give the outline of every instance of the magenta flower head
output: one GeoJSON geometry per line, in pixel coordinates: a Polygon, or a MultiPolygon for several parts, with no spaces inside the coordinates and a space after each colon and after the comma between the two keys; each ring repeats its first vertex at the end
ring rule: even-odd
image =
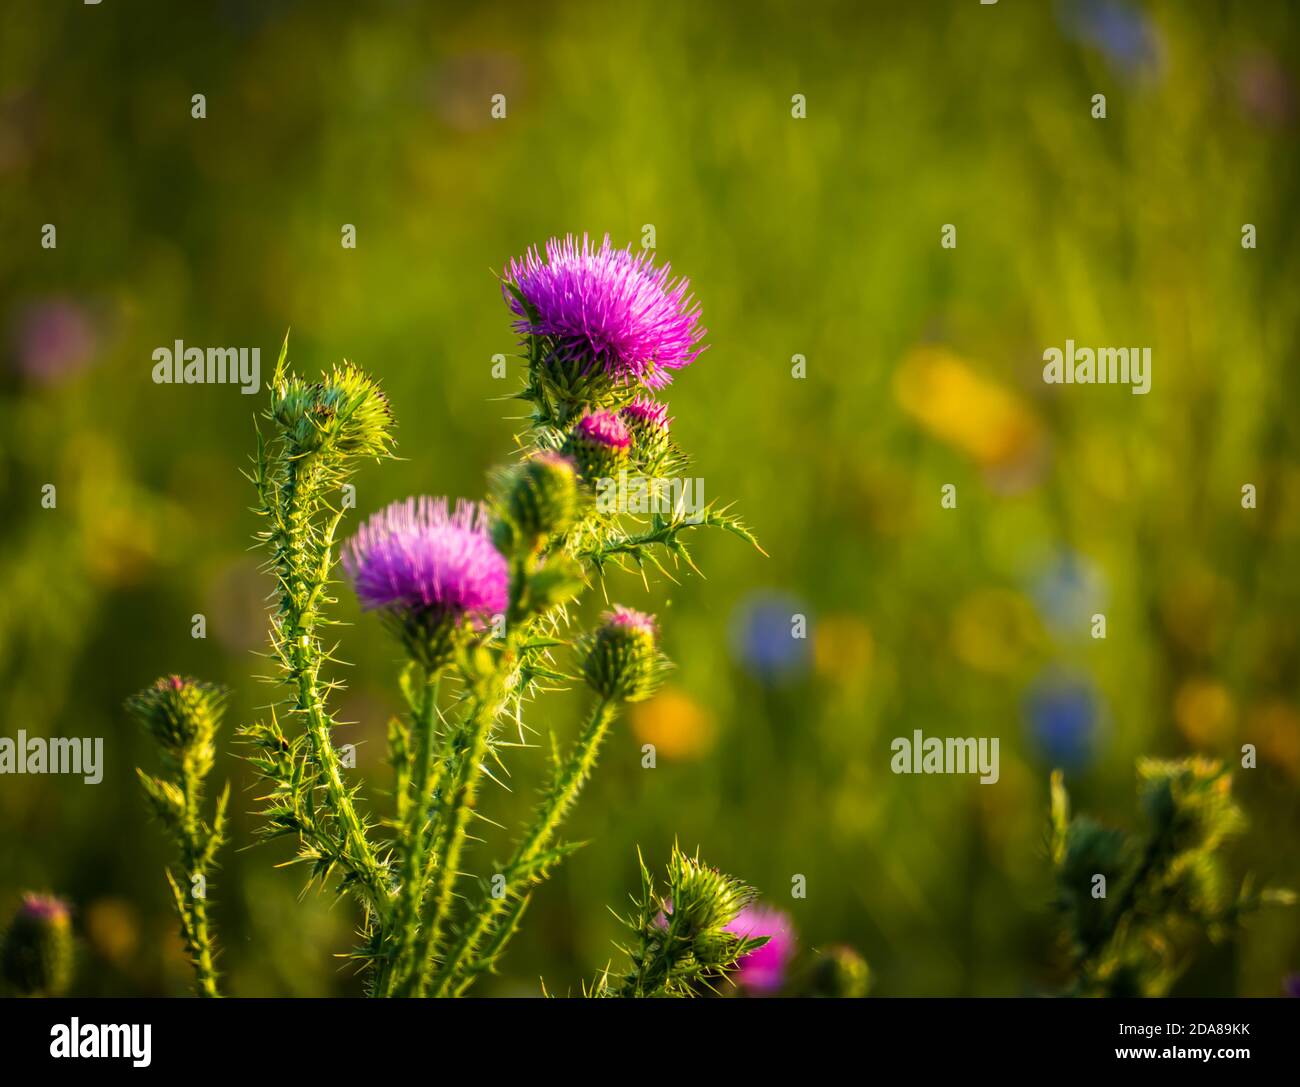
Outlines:
{"type": "Polygon", "coordinates": [[[648,397],[638,397],[620,409],[620,413],[628,428],[646,428],[667,434],[670,422],[667,411],[667,405],[648,397]]]}
{"type": "Polygon", "coordinates": [[[476,624],[505,609],[508,597],[509,574],[507,562],[490,540],[487,514],[481,506],[461,499],[451,513],[447,499],[423,497],[396,502],[371,517],[345,547],[342,560],[364,610],[379,610],[394,623],[412,655],[429,669],[442,666],[450,654],[452,632],[464,622],[476,624]]]}
{"type": "Polygon", "coordinates": [[[757,905],[748,905],[725,927],[725,931],[747,939],[768,938],[766,943],[740,959],[734,979],[741,988],[755,994],[773,994],[784,986],[787,966],[795,950],[795,935],[790,917],[777,910],[757,905]]]}
{"type": "Polygon", "coordinates": [[[573,235],[546,242],[544,258],[535,248],[505,269],[503,292],[517,318],[516,329],[522,334],[545,338],[549,359],[570,374],[597,369],[619,383],[639,382],[653,389],[671,382],[673,371],[690,365],[703,349],[698,345],[706,331],[698,326],[700,311],[684,278],[673,278],[668,264],[655,268],[651,252],[614,249],[607,234],[599,248],[584,234],[580,243],[573,235]]]}
{"type": "Polygon", "coordinates": [[[585,413],[571,431],[563,446],[563,452],[572,458],[584,479],[591,484],[602,478],[612,478],[628,463],[632,441],[628,428],[618,414],[610,411],[599,410],[585,413]]]}

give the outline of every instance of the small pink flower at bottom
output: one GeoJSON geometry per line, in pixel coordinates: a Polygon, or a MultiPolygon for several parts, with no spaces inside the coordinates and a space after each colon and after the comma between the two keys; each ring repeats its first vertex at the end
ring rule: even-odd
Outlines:
{"type": "Polygon", "coordinates": [[[751,905],[744,908],[736,918],[725,926],[725,931],[747,938],[769,937],[767,943],[746,955],[740,960],[733,979],[741,988],[754,993],[769,994],[779,991],[784,985],[787,966],[795,951],[795,936],[792,922],[786,914],[771,908],[751,905]]]}

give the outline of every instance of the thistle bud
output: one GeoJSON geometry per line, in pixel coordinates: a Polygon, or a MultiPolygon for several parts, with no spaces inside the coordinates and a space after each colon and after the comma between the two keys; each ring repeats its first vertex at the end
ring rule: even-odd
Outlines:
{"type": "Polygon", "coordinates": [[[619,414],[632,439],[632,449],[645,469],[653,471],[664,461],[669,449],[669,418],[667,414],[667,406],[649,397],[639,397],[620,409],[619,414]]]}
{"type": "Polygon", "coordinates": [[[71,982],[73,959],[71,924],[69,908],[56,897],[28,893],[24,895],[20,906],[5,936],[1,958],[5,980],[21,996],[56,996],[62,994],[71,982]]]}
{"type": "Polygon", "coordinates": [[[728,944],[727,935],[723,931],[753,899],[755,893],[749,886],[675,849],[669,864],[672,916],[681,931],[694,937],[696,952],[709,957],[706,961],[720,962],[728,947],[734,951],[735,943],[728,944]]]}
{"type": "Polygon", "coordinates": [[[660,685],[667,662],[658,649],[656,624],[652,616],[617,605],[606,614],[597,630],[585,640],[585,655],[582,666],[585,680],[601,697],[631,702],[641,701],[651,696],[660,685]]]}
{"type": "Polygon", "coordinates": [[[381,456],[388,452],[392,439],[393,414],[386,396],[376,382],[351,364],[336,367],[323,381],[308,383],[296,377],[288,377],[273,391],[272,416],[283,428],[290,443],[300,452],[308,453],[327,450],[345,456],[381,456]]]}
{"type": "Polygon", "coordinates": [[[158,679],[153,685],[126,699],[126,709],[143,724],[166,754],[178,760],[188,757],[195,758],[200,773],[204,773],[211,763],[213,752],[213,739],[223,713],[226,693],[223,688],[187,677],[173,675],[158,679]]]}
{"type": "Polygon", "coordinates": [[[737,954],[743,942],[742,938],[723,931],[709,930],[698,935],[693,941],[691,947],[694,957],[704,966],[730,965],[736,960],[737,954]]]}
{"type": "Polygon", "coordinates": [[[846,946],[835,946],[822,953],[813,964],[808,981],[809,995],[836,998],[864,998],[870,989],[870,969],[865,959],[853,949],[846,946]]]}
{"type": "Polygon", "coordinates": [[[506,483],[505,506],[511,520],[524,539],[534,543],[546,537],[565,533],[577,516],[579,494],[576,465],[570,458],[554,452],[542,452],[530,458],[511,473],[506,483]]]}
{"type": "Polygon", "coordinates": [[[585,413],[570,433],[563,446],[563,452],[573,458],[584,480],[592,485],[601,478],[612,478],[628,464],[632,440],[624,421],[617,415],[607,410],[585,413]]]}

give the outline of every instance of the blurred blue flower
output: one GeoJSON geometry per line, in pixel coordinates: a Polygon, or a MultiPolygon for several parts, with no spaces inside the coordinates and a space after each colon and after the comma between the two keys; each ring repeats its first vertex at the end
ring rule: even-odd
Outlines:
{"type": "Polygon", "coordinates": [[[1031,741],[1046,762],[1055,768],[1078,771],[1092,763],[1097,735],[1098,707],[1092,683],[1085,677],[1051,672],[1039,678],[1028,692],[1025,705],[1027,730],[1031,741]]]}
{"type": "Polygon", "coordinates": [[[760,592],[743,599],[732,614],[731,635],[733,655],[757,679],[774,682],[789,678],[803,670],[806,665],[808,653],[807,607],[794,598],[780,593],[760,592]],[[796,616],[805,616],[801,631],[796,628],[796,616]]]}
{"type": "Polygon", "coordinates": [[[1104,613],[1107,597],[1106,581],[1099,569],[1089,560],[1075,552],[1066,551],[1045,567],[1033,580],[1031,592],[1046,626],[1059,636],[1070,638],[1090,637],[1090,621],[1093,614],[1104,613]]]}
{"type": "Polygon", "coordinates": [[[1058,17],[1063,31],[1070,39],[1099,50],[1107,57],[1113,67],[1132,77],[1145,70],[1153,73],[1160,61],[1160,44],[1157,31],[1146,14],[1123,0],[1063,0],[1058,5],[1058,17]]]}

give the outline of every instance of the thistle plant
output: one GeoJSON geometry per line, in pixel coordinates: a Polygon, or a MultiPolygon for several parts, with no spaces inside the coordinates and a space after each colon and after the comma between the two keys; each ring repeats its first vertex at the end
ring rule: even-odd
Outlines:
{"type": "MultiPolygon", "coordinates": [[[[684,468],[687,458],[671,439],[667,408],[651,395],[700,355],[699,307],[665,265],[585,238],[554,241],[506,268],[501,289],[522,337],[524,415],[512,462],[493,471],[482,501],[417,495],[373,514],[340,549],[343,488],[361,460],[392,455],[394,414],[377,381],[347,363],[309,382],[289,370],[286,341],[276,364],[250,476],[263,526],[257,538],[275,587],[268,631],[275,697],[264,718],[240,728],[248,759],[262,782],[260,839],[291,838],[309,881],[354,898],[360,910],[359,943],[351,953],[375,996],[459,996],[499,963],[538,885],[578,846],[560,836],[623,705],[651,697],[669,666],[654,616],[615,603],[583,630],[582,597],[618,567],[646,575],[694,567],[686,539],[698,527],[720,527],[758,547],[745,525],[719,506],[644,517],[594,501],[600,482],[627,468],[656,476],[684,468]],[[407,660],[396,678],[407,711],[388,725],[393,805],[378,815],[347,776],[336,738],[337,646],[327,637],[338,560],[360,604],[390,631],[407,660]],[[515,830],[508,858],[480,871],[477,892],[467,886],[477,820],[511,748],[529,748],[527,718],[540,696],[571,681],[586,685],[590,699],[576,739],[564,748],[552,740],[549,770],[530,818],[515,830]]],[[[675,852],[669,869],[671,941],[638,947],[640,979],[622,988],[630,995],[676,995],[706,984],[762,942],[726,930],[753,892],[675,852]]],[[[185,830],[187,806],[210,762],[177,781],[144,778],[151,798],[185,830]]],[[[219,816],[213,830],[180,837],[187,863],[209,862],[221,834],[219,816]]],[[[200,947],[208,940],[205,916],[191,904],[182,910],[182,925],[200,947]]],[[[201,986],[216,991],[209,958],[195,952],[201,986]]],[[[137,696],[147,721],[164,692],[137,696]]]]}
{"type": "Polygon", "coordinates": [[[1234,890],[1225,868],[1222,847],[1245,828],[1245,818],[1231,794],[1231,777],[1217,761],[1197,757],[1180,760],[1143,759],[1138,762],[1139,804],[1145,825],[1137,833],[1108,828],[1085,816],[1071,817],[1067,792],[1059,770],[1052,776],[1050,846],[1056,881],[1056,906],[1063,916],[1068,937],[1072,974],[1068,995],[1111,996],[1163,996],[1189,965],[1201,933],[1219,942],[1260,906],[1293,904],[1295,895],[1285,889],[1256,889],[1249,878],[1234,890]]]}
{"type": "Polygon", "coordinates": [[[224,841],[229,785],[219,795],[211,823],[203,818],[204,783],[213,766],[215,737],[224,709],[225,692],[217,687],[172,674],[127,699],[127,709],[148,731],[160,750],[163,772],[155,776],[137,768],[139,779],[153,811],[176,845],[183,870],[179,881],[170,869],[165,870],[182,937],[196,974],[197,992],[204,997],[219,997],[215,963],[216,953],[207,910],[207,886],[216,853],[224,841]]]}
{"type": "Polygon", "coordinates": [[[620,918],[632,936],[622,948],[630,963],[621,975],[612,975],[607,968],[588,989],[589,997],[692,997],[706,991],[716,992],[716,982],[727,977],[739,961],[761,950],[770,937],[739,934],[734,925],[756,897],[754,889],[702,863],[697,855],[691,858],[674,845],[667,868],[666,888],[660,892],[644,861],[640,858],[641,891],[627,917],[620,918]]]}

